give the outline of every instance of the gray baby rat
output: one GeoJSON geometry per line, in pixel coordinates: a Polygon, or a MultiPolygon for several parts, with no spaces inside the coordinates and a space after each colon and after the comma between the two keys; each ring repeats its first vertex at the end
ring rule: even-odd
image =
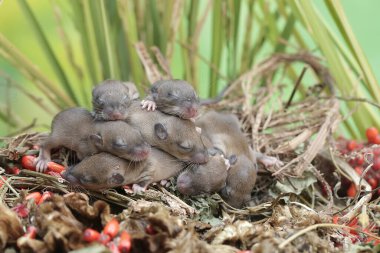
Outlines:
{"type": "Polygon", "coordinates": [[[160,111],[168,114],[177,116],[183,119],[191,119],[197,116],[197,113],[199,105],[199,100],[197,95],[194,89],[190,84],[183,80],[161,80],[153,83],[150,91],[151,92],[142,102],[142,108],[147,108],[148,112],[150,110],[154,111],[156,108],[160,111]]]}
{"type": "Polygon", "coordinates": [[[147,142],[152,146],[160,149],[185,162],[191,162],[199,164],[206,163],[208,160],[208,155],[206,146],[205,146],[200,134],[197,130],[195,124],[189,120],[185,120],[157,111],[149,112],[142,110],[138,102],[133,102],[129,109],[130,113],[130,117],[128,117],[126,121],[132,126],[139,130],[147,142]]]}
{"type": "Polygon", "coordinates": [[[113,120],[125,120],[128,116],[128,108],[131,102],[139,97],[139,94],[136,87],[133,83],[129,82],[125,82],[114,80],[106,80],[101,83],[93,88],[92,93],[93,115],[96,120],[102,120],[106,121],[113,120]]]}
{"type": "Polygon", "coordinates": [[[112,155],[108,153],[100,153],[86,158],[76,165],[69,168],[62,176],[73,185],[79,185],[85,188],[93,190],[102,190],[130,184],[133,184],[133,189],[135,193],[144,191],[149,184],[160,181],[160,180],[169,178],[179,173],[183,167],[183,163],[172,156],[158,149],[152,148],[151,152],[148,159],[139,162],[129,161],[112,155]]]}
{"type": "Polygon", "coordinates": [[[39,156],[36,160],[36,170],[42,172],[46,170],[47,164],[50,160],[50,153],[53,148],[64,147],[76,151],[77,155],[80,160],[87,156],[104,151],[129,160],[139,161],[147,158],[150,150],[150,146],[143,138],[139,131],[130,126],[126,123],[122,121],[95,121],[90,112],[83,108],[72,108],[63,111],[57,114],[52,121],[51,132],[48,138],[42,143],[39,156]]]}

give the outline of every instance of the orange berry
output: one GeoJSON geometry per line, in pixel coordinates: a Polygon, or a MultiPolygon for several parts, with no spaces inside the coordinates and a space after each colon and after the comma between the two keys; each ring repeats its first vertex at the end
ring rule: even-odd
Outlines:
{"type": "Polygon", "coordinates": [[[371,127],[366,130],[366,135],[368,142],[373,143],[373,139],[374,141],[375,139],[378,135],[379,134],[378,130],[374,127],[371,127]]]}
{"type": "Polygon", "coordinates": [[[346,192],[348,197],[354,198],[356,194],[356,185],[353,183],[352,182],[347,190],[347,192],[346,192]]]}
{"type": "Polygon", "coordinates": [[[100,233],[97,231],[93,229],[89,228],[88,228],[84,231],[83,236],[83,240],[87,241],[85,242],[90,242],[97,241],[100,237],[100,233]]]}
{"type": "Polygon", "coordinates": [[[23,156],[21,160],[21,163],[24,168],[30,170],[35,170],[35,161],[36,157],[35,156],[27,155],[25,156],[23,156]]]}
{"type": "Polygon", "coordinates": [[[116,236],[119,231],[120,226],[118,221],[114,218],[107,223],[103,230],[103,233],[108,235],[112,238],[116,236]]]}
{"type": "Polygon", "coordinates": [[[58,173],[60,173],[65,170],[65,167],[61,165],[54,162],[48,162],[48,170],[58,173]]]}
{"type": "Polygon", "coordinates": [[[373,139],[372,143],[375,144],[380,144],[380,135],[378,135],[373,139]]]}
{"type": "Polygon", "coordinates": [[[38,201],[40,201],[42,196],[40,192],[33,192],[29,194],[25,197],[25,201],[26,200],[34,199],[34,201],[36,204],[40,202],[38,201]]]}
{"type": "Polygon", "coordinates": [[[118,248],[122,253],[126,253],[130,252],[131,246],[131,238],[130,234],[126,231],[122,231],[120,236],[119,245],[118,243],[118,248]]]}
{"type": "Polygon", "coordinates": [[[339,218],[341,218],[337,215],[335,215],[332,217],[332,221],[334,224],[338,224],[339,218]]]}
{"type": "Polygon", "coordinates": [[[46,199],[50,199],[52,197],[53,193],[49,191],[45,191],[42,195],[41,199],[38,201],[38,205],[39,205],[45,201],[46,199]]]}

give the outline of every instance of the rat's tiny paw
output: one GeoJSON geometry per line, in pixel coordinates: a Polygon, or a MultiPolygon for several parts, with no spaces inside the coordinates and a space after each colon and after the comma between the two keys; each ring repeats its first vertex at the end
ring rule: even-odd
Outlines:
{"type": "Polygon", "coordinates": [[[123,187],[123,188],[125,192],[130,194],[134,193],[131,185],[126,185],[124,186],[123,187]]]}
{"type": "Polygon", "coordinates": [[[143,109],[145,109],[146,107],[147,111],[154,111],[156,108],[156,103],[152,101],[148,100],[142,100],[141,103],[143,109]]]}
{"type": "Polygon", "coordinates": [[[146,188],[141,186],[137,184],[133,184],[132,189],[134,194],[140,194],[144,192],[145,192],[146,188]]]}
{"type": "Polygon", "coordinates": [[[50,161],[46,159],[42,159],[38,158],[36,160],[36,171],[42,173],[46,171],[48,167],[48,162],[50,161]]]}
{"type": "Polygon", "coordinates": [[[258,161],[262,163],[265,167],[273,166],[278,167],[280,167],[284,165],[284,163],[277,158],[275,157],[263,155],[262,157],[258,158],[258,161]]]}
{"type": "Polygon", "coordinates": [[[160,182],[160,186],[161,185],[164,187],[169,187],[171,184],[170,180],[161,180],[160,182]]]}

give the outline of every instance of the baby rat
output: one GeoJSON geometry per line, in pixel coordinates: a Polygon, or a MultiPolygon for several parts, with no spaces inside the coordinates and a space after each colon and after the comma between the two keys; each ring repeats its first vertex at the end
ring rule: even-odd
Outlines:
{"type": "Polygon", "coordinates": [[[123,82],[115,80],[106,80],[93,88],[92,93],[93,115],[96,120],[102,120],[106,121],[113,120],[123,120],[127,118],[128,114],[128,108],[130,105],[131,101],[137,99],[139,96],[136,86],[130,82],[123,82]]]}
{"type": "Polygon", "coordinates": [[[153,84],[150,91],[151,92],[141,103],[143,108],[147,108],[148,111],[152,110],[153,111],[157,108],[158,110],[167,114],[174,115],[179,117],[183,119],[190,119],[194,118],[197,114],[198,109],[199,105],[199,100],[195,91],[191,85],[185,81],[181,80],[161,80],[154,83],[153,84]]]}
{"type": "Polygon", "coordinates": [[[214,149],[209,149],[209,153],[210,157],[209,161],[205,164],[199,165],[191,165],[178,176],[177,181],[177,187],[178,191],[185,195],[189,195],[193,196],[205,193],[214,193],[219,191],[226,186],[226,180],[228,172],[230,165],[229,161],[221,154],[214,149]]]}
{"type": "Polygon", "coordinates": [[[82,108],[72,108],[63,111],[57,114],[52,121],[51,132],[49,136],[41,146],[39,156],[36,160],[36,170],[42,172],[46,170],[47,164],[50,160],[50,153],[53,148],[64,147],[76,151],[78,157],[81,161],[85,157],[103,151],[108,152],[126,159],[135,161],[139,161],[147,158],[150,150],[150,145],[145,142],[139,131],[130,126],[126,123],[122,121],[94,121],[90,112],[82,108]]]}
{"type": "Polygon", "coordinates": [[[165,152],[152,148],[151,153],[146,160],[138,162],[129,161],[112,155],[108,153],[100,153],[86,158],[75,166],[69,168],[63,175],[66,180],[75,185],[80,185],[87,189],[96,190],[102,190],[130,184],[134,184],[133,189],[135,193],[144,191],[149,184],[160,181],[160,180],[169,178],[177,174],[181,170],[183,166],[181,162],[165,152]]]}
{"type": "Polygon", "coordinates": [[[182,161],[200,164],[208,162],[208,156],[207,149],[204,144],[200,134],[197,130],[195,124],[189,120],[183,120],[177,117],[165,114],[159,111],[147,112],[141,109],[139,102],[133,102],[129,109],[130,115],[127,121],[129,124],[140,130],[141,133],[145,139],[150,145],[160,149],[168,153],[182,161]]]}
{"type": "Polygon", "coordinates": [[[226,182],[226,186],[221,190],[220,194],[225,201],[232,206],[239,208],[249,201],[251,197],[251,192],[255,184],[257,173],[257,166],[255,158],[252,154],[246,138],[240,128],[239,122],[236,116],[232,114],[221,113],[213,111],[208,111],[196,121],[196,125],[202,129],[202,133],[206,136],[217,149],[224,153],[226,157],[233,157],[234,161],[229,170],[226,182]]]}

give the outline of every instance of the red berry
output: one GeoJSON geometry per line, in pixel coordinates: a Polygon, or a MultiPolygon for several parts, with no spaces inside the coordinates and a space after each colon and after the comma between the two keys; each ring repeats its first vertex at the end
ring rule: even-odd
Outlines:
{"type": "Polygon", "coordinates": [[[89,228],[88,228],[84,231],[83,236],[83,240],[85,240],[87,242],[91,242],[99,240],[100,236],[100,233],[97,231],[93,229],[89,228]]]}
{"type": "Polygon", "coordinates": [[[356,185],[353,183],[352,182],[347,190],[347,192],[346,192],[348,197],[354,198],[356,194],[356,185]]]}
{"type": "Polygon", "coordinates": [[[37,204],[39,205],[45,201],[46,199],[50,199],[52,197],[53,193],[49,191],[45,191],[42,195],[42,196],[38,203],[37,204]]]}
{"type": "Polygon", "coordinates": [[[373,143],[373,139],[374,141],[375,139],[378,135],[379,134],[378,130],[374,127],[371,127],[366,130],[366,135],[368,142],[373,143]]]}
{"type": "Polygon", "coordinates": [[[374,156],[379,156],[380,154],[380,148],[374,148],[373,151],[372,150],[374,156]]]}
{"type": "Polygon", "coordinates": [[[364,156],[362,155],[358,155],[357,157],[356,155],[355,161],[357,165],[363,165],[364,163],[364,156]]]}
{"type": "Polygon", "coordinates": [[[376,170],[380,170],[380,157],[375,157],[373,163],[373,169],[376,170]]]}
{"type": "Polygon", "coordinates": [[[372,189],[373,189],[377,188],[378,182],[375,178],[370,178],[367,180],[369,184],[370,184],[372,189]]]}
{"type": "Polygon", "coordinates": [[[21,163],[24,168],[31,170],[35,170],[35,161],[36,157],[29,155],[25,155],[27,156],[23,156],[21,160],[21,163]]]}
{"type": "Polygon", "coordinates": [[[35,239],[37,232],[37,228],[34,226],[29,226],[27,229],[27,231],[24,236],[25,237],[33,239],[35,239]]]}
{"type": "Polygon", "coordinates": [[[148,224],[145,230],[147,234],[152,235],[156,234],[157,232],[151,224],[148,224]]]}
{"type": "Polygon", "coordinates": [[[7,179],[5,176],[1,176],[2,179],[0,179],[0,189],[2,187],[4,183],[7,179]]]}
{"type": "Polygon", "coordinates": [[[107,234],[101,233],[99,238],[98,241],[104,245],[108,244],[107,243],[111,241],[111,237],[107,234]]]}
{"type": "Polygon", "coordinates": [[[7,169],[7,173],[9,174],[18,175],[20,173],[20,169],[18,167],[14,166],[12,167],[7,169]]]}
{"type": "Polygon", "coordinates": [[[339,218],[341,218],[337,215],[335,215],[332,217],[332,221],[334,224],[338,224],[339,218]]]}
{"type": "Polygon", "coordinates": [[[346,147],[349,151],[351,151],[355,150],[357,146],[357,142],[355,140],[351,140],[347,142],[346,147]]]}
{"type": "Polygon", "coordinates": [[[25,201],[26,200],[34,199],[34,201],[36,204],[40,202],[38,201],[40,201],[42,196],[40,192],[33,192],[29,194],[25,197],[25,201]]]}
{"type": "Polygon", "coordinates": [[[19,217],[24,218],[28,216],[29,214],[29,210],[26,205],[27,204],[21,203],[19,203],[14,207],[11,209],[16,212],[19,217]]]}
{"type": "Polygon", "coordinates": [[[377,135],[372,142],[374,144],[380,144],[380,135],[377,135]]]}
{"type": "Polygon", "coordinates": [[[118,246],[115,246],[117,245],[113,242],[111,242],[107,244],[108,248],[109,248],[111,253],[120,253],[118,246]]]}
{"type": "Polygon", "coordinates": [[[114,218],[107,223],[103,230],[104,235],[105,234],[108,234],[111,238],[115,237],[119,231],[119,222],[114,218]]]}
{"type": "Polygon", "coordinates": [[[128,253],[130,251],[131,247],[131,238],[130,234],[126,231],[122,231],[120,237],[119,243],[118,245],[118,249],[123,253],[128,253]]]}
{"type": "Polygon", "coordinates": [[[363,172],[363,168],[359,166],[355,167],[354,169],[358,175],[361,175],[363,172]]]}

